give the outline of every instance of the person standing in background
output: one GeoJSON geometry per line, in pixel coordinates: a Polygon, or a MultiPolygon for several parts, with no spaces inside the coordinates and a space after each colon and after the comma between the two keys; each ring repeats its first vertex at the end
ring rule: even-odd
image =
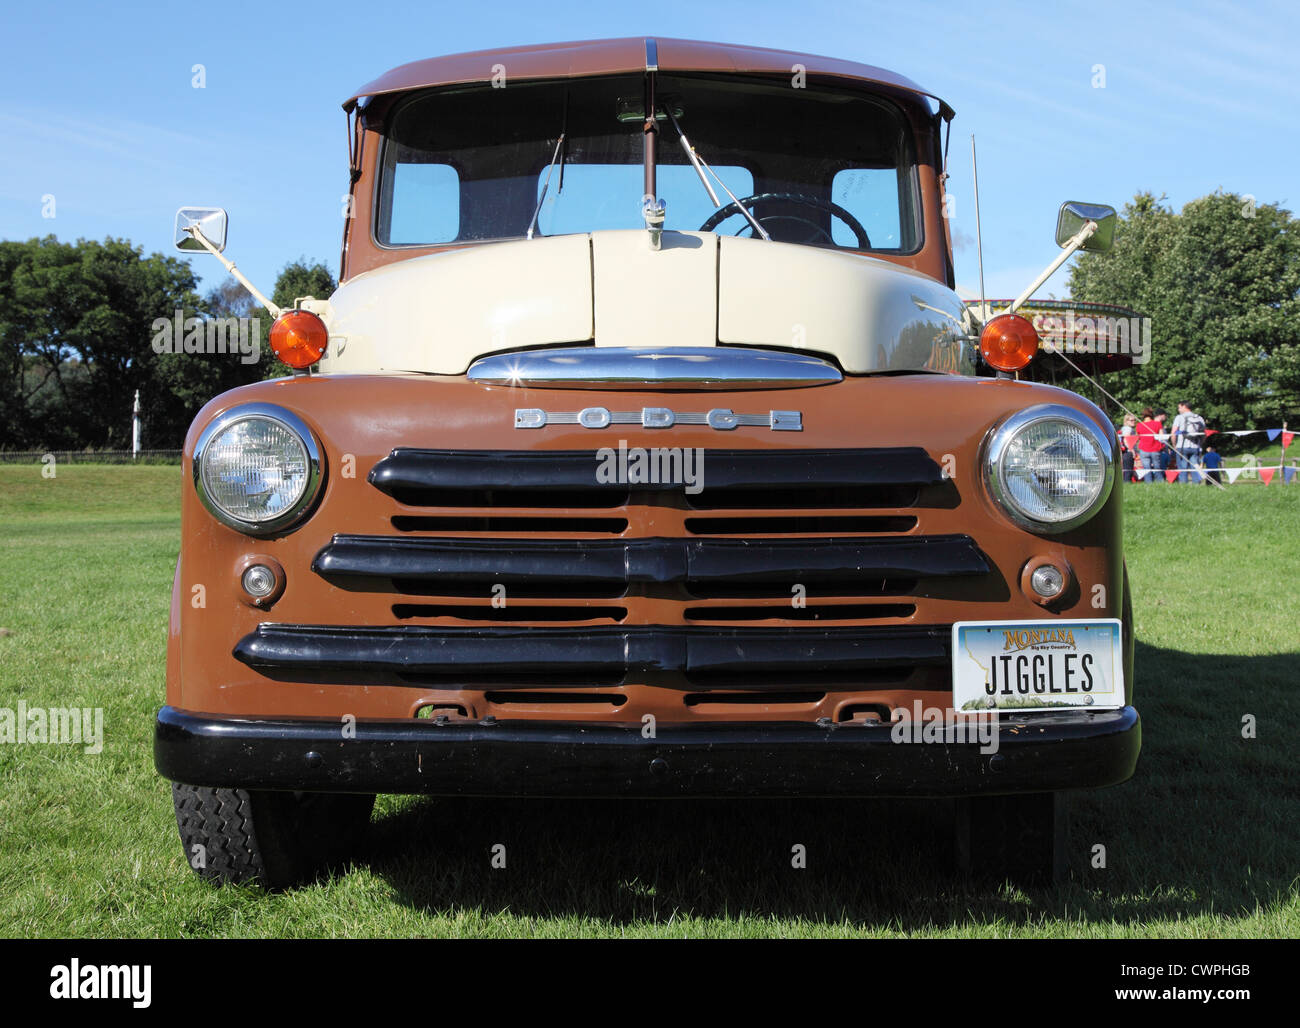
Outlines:
{"type": "Polygon", "coordinates": [[[1168,416],[1167,412],[1163,410],[1157,410],[1153,418],[1157,424],[1156,438],[1158,443],[1158,448],[1155,454],[1158,477],[1154,480],[1161,482],[1167,482],[1166,472],[1170,466],[1169,429],[1167,424],[1168,416]]]}
{"type": "Polygon", "coordinates": [[[1221,483],[1221,473],[1222,459],[1213,443],[1206,443],[1204,458],[1204,465],[1206,469],[1205,484],[1221,483]]]}
{"type": "Polygon", "coordinates": [[[1161,442],[1157,437],[1162,430],[1162,424],[1155,416],[1151,407],[1145,407],[1142,412],[1142,421],[1136,426],[1137,442],[1137,452],[1143,465],[1143,481],[1154,482],[1162,480],[1160,461],[1161,442]]]}
{"type": "Polygon", "coordinates": [[[1134,473],[1135,469],[1135,457],[1134,450],[1137,443],[1136,416],[1131,414],[1125,414],[1119,433],[1121,446],[1122,468],[1122,477],[1125,482],[1131,482],[1135,481],[1134,473]]]}
{"type": "Polygon", "coordinates": [[[1172,426],[1171,444],[1176,452],[1179,482],[1200,481],[1200,474],[1191,471],[1199,465],[1201,449],[1205,439],[1206,425],[1202,416],[1192,411],[1188,402],[1184,401],[1178,404],[1178,415],[1174,418],[1172,426]]]}

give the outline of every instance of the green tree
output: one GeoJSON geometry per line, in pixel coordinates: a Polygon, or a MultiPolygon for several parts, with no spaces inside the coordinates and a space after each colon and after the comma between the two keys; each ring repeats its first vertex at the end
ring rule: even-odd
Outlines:
{"type": "MultiPolygon", "coordinates": [[[[164,352],[153,357],[153,389],[145,399],[144,435],[146,446],[172,449],[180,447],[190,424],[200,408],[213,397],[229,390],[261,379],[267,360],[265,337],[269,321],[257,317],[258,307],[233,277],[210,291],[192,314],[206,324],[209,320],[220,319],[227,325],[221,334],[213,334],[212,343],[224,340],[228,352],[164,352]],[[241,352],[235,344],[246,336],[249,353],[241,352]],[[237,326],[238,319],[249,319],[244,326],[237,326]]],[[[209,342],[205,328],[204,341],[209,342]]]]}
{"type": "Polygon", "coordinates": [[[158,254],[145,257],[141,249],[120,238],[64,244],[52,237],[0,243],[0,387],[6,391],[0,406],[0,446],[53,448],[125,447],[130,445],[131,405],[136,388],[146,396],[156,389],[156,355],[150,347],[150,325],[180,309],[190,315],[198,309],[194,278],[187,264],[158,254]]]}
{"type": "MultiPolygon", "coordinates": [[[[157,253],[148,256],[125,240],[59,242],[54,236],[23,241],[0,241],[0,448],[37,449],[126,448],[130,445],[131,413],[135,390],[140,390],[143,412],[143,442],[146,448],[179,448],[197,411],[214,396],[241,385],[287,373],[267,345],[272,318],[231,278],[200,299],[189,263],[157,253]],[[241,352],[232,336],[246,329],[257,353],[241,352]],[[250,319],[236,329],[228,322],[222,336],[214,319],[250,319]],[[198,326],[192,347],[185,341],[198,326]]],[[[273,296],[277,305],[289,308],[298,297],[329,298],[336,286],[325,265],[301,260],[286,265],[277,279],[273,296]]]]}
{"type": "Polygon", "coordinates": [[[1300,403],[1300,223],[1285,209],[1231,193],[1218,192],[1192,201],[1177,214],[1151,193],[1141,193],[1123,210],[1110,254],[1083,253],[1070,272],[1070,290],[1075,300],[1120,304],[1135,308],[1152,319],[1152,348],[1149,362],[1105,377],[1104,386],[1132,409],[1147,405],[1172,411],[1176,402],[1186,399],[1213,424],[1234,427],[1272,426],[1300,403]]]}
{"type": "Polygon", "coordinates": [[[280,308],[291,308],[296,299],[310,297],[322,300],[328,299],[337,288],[337,282],[323,262],[308,263],[304,257],[286,265],[277,278],[271,299],[280,308]]]}

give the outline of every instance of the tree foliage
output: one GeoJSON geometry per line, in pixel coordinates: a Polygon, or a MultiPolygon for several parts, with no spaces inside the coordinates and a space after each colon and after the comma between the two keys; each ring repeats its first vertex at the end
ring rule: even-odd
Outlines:
{"type": "MultiPolygon", "coordinates": [[[[272,319],[235,281],[228,280],[200,298],[189,263],[157,253],[145,256],[142,249],[120,239],[63,243],[52,236],[24,241],[0,241],[0,449],[129,448],[134,391],[141,392],[145,448],[178,448],[197,410],[216,394],[246,383],[287,373],[265,345],[272,319]],[[251,319],[248,335],[257,349],[196,352],[182,348],[179,329],[200,324],[203,339],[213,338],[206,328],[215,319],[251,319]]],[[[275,303],[289,307],[298,296],[329,297],[336,285],[325,266],[300,260],[286,266],[276,281],[275,303]]]]}
{"type": "Polygon", "coordinates": [[[310,297],[327,300],[337,287],[336,281],[325,265],[319,262],[308,264],[304,257],[286,265],[279,273],[271,299],[280,308],[291,308],[296,299],[310,297]]]}
{"type": "Polygon", "coordinates": [[[0,445],[8,447],[76,448],[129,446],[133,392],[139,388],[143,396],[155,390],[160,369],[157,357],[150,348],[149,326],[156,317],[171,317],[177,309],[192,317],[200,308],[193,275],[185,262],[155,254],[148,257],[125,240],[85,241],[69,244],[50,236],[23,242],[0,242],[0,350],[6,370],[0,422],[0,445]]]}
{"type": "Polygon", "coordinates": [[[1074,300],[1126,305],[1151,318],[1152,348],[1149,362],[1106,376],[1105,387],[1132,409],[1147,405],[1171,411],[1184,398],[1213,424],[1229,427],[1274,426],[1300,406],[1300,223],[1285,209],[1231,193],[1218,192],[1189,202],[1178,214],[1150,193],[1141,193],[1123,209],[1111,253],[1080,255],[1069,277],[1074,300]]]}

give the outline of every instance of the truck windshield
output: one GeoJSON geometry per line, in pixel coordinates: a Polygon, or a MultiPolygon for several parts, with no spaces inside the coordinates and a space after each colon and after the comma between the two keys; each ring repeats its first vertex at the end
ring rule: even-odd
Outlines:
{"type": "MultiPolygon", "coordinates": [[[[375,238],[383,246],[426,246],[526,236],[554,158],[535,235],[643,228],[643,82],[640,74],[564,81],[450,88],[419,94],[396,104],[387,120],[375,220],[375,238]]],[[[920,249],[920,212],[911,139],[903,113],[886,99],[854,92],[794,87],[788,82],[658,75],[657,104],[673,113],[692,144],[733,195],[746,202],[775,241],[903,254],[920,249]]],[[[754,227],[734,207],[722,218],[679,144],[676,129],[661,113],[656,190],[667,206],[666,229],[752,236],[754,227]]],[[[730,199],[714,186],[724,207],[730,199]]]]}

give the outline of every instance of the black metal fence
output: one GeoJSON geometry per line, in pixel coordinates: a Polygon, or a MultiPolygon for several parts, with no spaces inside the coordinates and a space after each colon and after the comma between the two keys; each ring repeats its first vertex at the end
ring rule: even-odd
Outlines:
{"type": "Polygon", "coordinates": [[[42,451],[10,451],[0,450],[0,464],[36,464],[49,463],[51,459],[57,464],[177,464],[181,462],[182,450],[140,450],[134,454],[129,450],[92,450],[72,451],[64,450],[42,451]]]}

